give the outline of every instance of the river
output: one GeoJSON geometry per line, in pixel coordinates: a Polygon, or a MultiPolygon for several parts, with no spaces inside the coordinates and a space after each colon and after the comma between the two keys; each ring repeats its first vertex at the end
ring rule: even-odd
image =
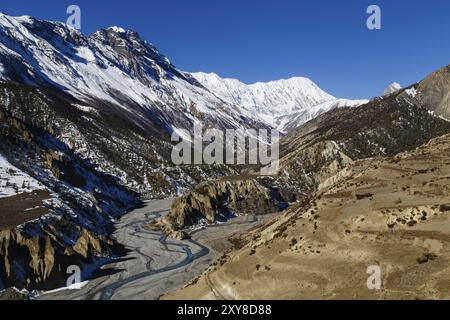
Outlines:
{"type": "Polygon", "coordinates": [[[227,223],[205,229],[194,233],[192,239],[181,241],[169,239],[159,232],[146,230],[144,226],[153,220],[169,213],[173,199],[147,201],[143,208],[136,209],[125,215],[116,223],[116,230],[112,236],[119,242],[124,245],[130,250],[127,256],[122,260],[102,267],[102,271],[110,271],[111,274],[93,279],[85,286],[78,290],[63,290],[41,295],[38,299],[47,300],[130,300],[136,299],[143,300],[152,300],[157,299],[162,295],[182,287],[199,275],[216,259],[232,245],[227,240],[232,234],[246,230],[258,224],[269,220],[273,215],[261,217],[249,216],[235,218],[227,223]]]}

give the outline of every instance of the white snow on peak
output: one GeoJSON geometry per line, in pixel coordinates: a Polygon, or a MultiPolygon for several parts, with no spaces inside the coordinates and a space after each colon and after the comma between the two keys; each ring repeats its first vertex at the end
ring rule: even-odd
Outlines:
{"type": "Polygon", "coordinates": [[[111,30],[118,33],[126,33],[126,30],[120,27],[114,26],[110,27],[109,26],[108,30],[111,30]]]}
{"type": "Polygon", "coordinates": [[[402,89],[402,87],[399,83],[395,82],[392,82],[384,91],[384,95],[388,95],[398,91],[401,89],[402,89]]]}
{"type": "MultiPolygon", "coordinates": [[[[241,113],[230,106],[224,105],[222,100],[210,92],[187,81],[175,73],[179,70],[169,68],[170,61],[160,54],[153,46],[149,46],[159,57],[152,57],[150,52],[144,48],[140,48],[141,52],[132,52],[128,57],[111,45],[107,45],[94,37],[85,37],[81,34],[73,44],[73,50],[67,50],[56,37],[50,37],[52,32],[64,32],[67,27],[63,25],[56,25],[46,33],[37,32],[33,27],[23,24],[14,17],[3,15],[0,19],[0,55],[10,56],[23,63],[28,70],[29,75],[34,74],[45,80],[53,83],[82,101],[89,102],[94,98],[115,104],[132,114],[136,114],[135,105],[148,110],[163,105],[165,113],[178,114],[182,111],[185,117],[191,117],[193,112],[200,112],[214,118],[233,129],[243,126],[240,121],[241,113]],[[140,72],[129,71],[134,65],[130,62],[131,58],[140,63],[135,68],[141,68],[140,72]],[[158,58],[164,62],[167,66],[162,66],[158,58]],[[224,107],[219,110],[218,106],[224,107]]],[[[122,45],[134,45],[135,39],[122,40],[122,45]]],[[[7,80],[9,75],[1,70],[0,78],[7,80]]],[[[27,78],[23,81],[33,84],[36,80],[27,78]]],[[[116,30],[121,32],[122,28],[116,27],[116,30]]],[[[21,74],[22,77],[28,77],[27,74],[21,74]]]]}

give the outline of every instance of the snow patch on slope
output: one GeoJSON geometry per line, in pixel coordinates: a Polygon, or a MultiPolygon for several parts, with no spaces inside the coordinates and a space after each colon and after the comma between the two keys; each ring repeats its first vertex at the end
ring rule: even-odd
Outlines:
{"type": "Polygon", "coordinates": [[[35,190],[40,189],[46,189],[46,187],[36,180],[14,166],[12,165],[0,154],[0,198],[13,196],[22,193],[29,193],[35,190]]]}

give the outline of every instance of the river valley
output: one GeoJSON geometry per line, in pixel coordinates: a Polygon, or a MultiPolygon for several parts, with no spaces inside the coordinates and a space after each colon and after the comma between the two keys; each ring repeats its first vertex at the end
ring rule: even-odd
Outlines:
{"type": "Polygon", "coordinates": [[[116,223],[116,230],[112,236],[129,250],[128,254],[119,261],[102,267],[102,271],[108,271],[106,276],[101,276],[92,280],[79,290],[59,290],[40,295],[38,299],[47,300],[131,300],[135,299],[154,300],[165,294],[184,286],[200,274],[216,259],[232,245],[227,239],[233,234],[241,232],[271,219],[275,215],[255,216],[241,216],[223,224],[211,226],[205,229],[194,232],[189,240],[180,241],[169,239],[160,232],[147,230],[145,226],[151,221],[169,213],[173,199],[147,201],[143,208],[136,209],[125,215],[116,223]]]}

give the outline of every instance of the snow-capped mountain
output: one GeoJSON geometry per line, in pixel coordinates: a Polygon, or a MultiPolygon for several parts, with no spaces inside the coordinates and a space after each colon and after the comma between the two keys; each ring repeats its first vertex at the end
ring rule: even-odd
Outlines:
{"type": "Polygon", "coordinates": [[[138,33],[118,27],[103,29],[86,36],[62,23],[42,21],[27,16],[15,17],[0,14],[0,79],[17,81],[28,85],[58,88],[84,104],[102,104],[131,119],[143,129],[166,135],[179,128],[191,130],[194,122],[201,122],[205,125],[224,129],[250,127],[273,127],[282,131],[302,124],[317,115],[317,110],[324,112],[336,106],[361,104],[367,101],[354,101],[340,100],[323,91],[311,80],[300,77],[270,82],[247,85],[237,80],[221,78],[214,74],[195,73],[191,74],[178,69],[150,43],[140,38],[138,33]],[[296,122],[288,121],[295,115],[296,122]],[[299,117],[299,113],[307,115],[299,117]]]}
{"type": "Polygon", "coordinates": [[[62,23],[42,21],[29,17],[12,17],[0,13],[0,78],[4,80],[15,80],[25,84],[58,88],[86,104],[102,103],[133,119],[144,129],[156,129],[157,132],[170,134],[174,127],[190,129],[195,121],[201,119],[205,123],[211,122],[221,128],[235,128],[254,125],[253,119],[247,119],[234,107],[226,104],[206,89],[188,74],[176,69],[172,63],[151,44],[141,39],[136,32],[115,27],[97,31],[88,37],[62,23]]]}
{"type": "Polygon", "coordinates": [[[253,115],[268,123],[272,126],[283,132],[287,131],[299,126],[309,120],[322,113],[330,110],[336,107],[355,106],[363,104],[368,102],[368,100],[354,100],[338,99],[327,93],[317,86],[314,82],[307,78],[297,77],[264,83],[260,82],[255,84],[247,85],[235,79],[222,78],[213,73],[205,73],[200,72],[192,74],[199,82],[223,100],[238,106],[248,114],[253,115]]]}
{"type": "Polygon", "coordinates": [[[118,177],[122,184],[140,193],[154,197],[170,194],[175,195],[182,192],[201,179],[214,176],[212,171],[202,172],[202,168],[187,168],[173,165],[171,161],[171,133],[185,129],[191,132],[195,123],[201,123],[206,128],[228,129],[265,128],[270,127],[256,118],[245,115],[238,107],[228,104],[205,88],[189,74],[179,70],[151,44],[141,39],[136,32],[115,27],[97,31],[88,37],[62,23],[42,21],[27,16],[14,18],[0,13],[0,81],[0,106],[22,121],[31,123],[46,131],[74,151],[90,161],[102,172],[118,177]]]}
{"type": "Polygon", "coordinates": [[[388,95],[398,91],[402,89],[402,87],[399,83],[395,82],[393,82],[385,89],[383,95],[388,95]]]}

